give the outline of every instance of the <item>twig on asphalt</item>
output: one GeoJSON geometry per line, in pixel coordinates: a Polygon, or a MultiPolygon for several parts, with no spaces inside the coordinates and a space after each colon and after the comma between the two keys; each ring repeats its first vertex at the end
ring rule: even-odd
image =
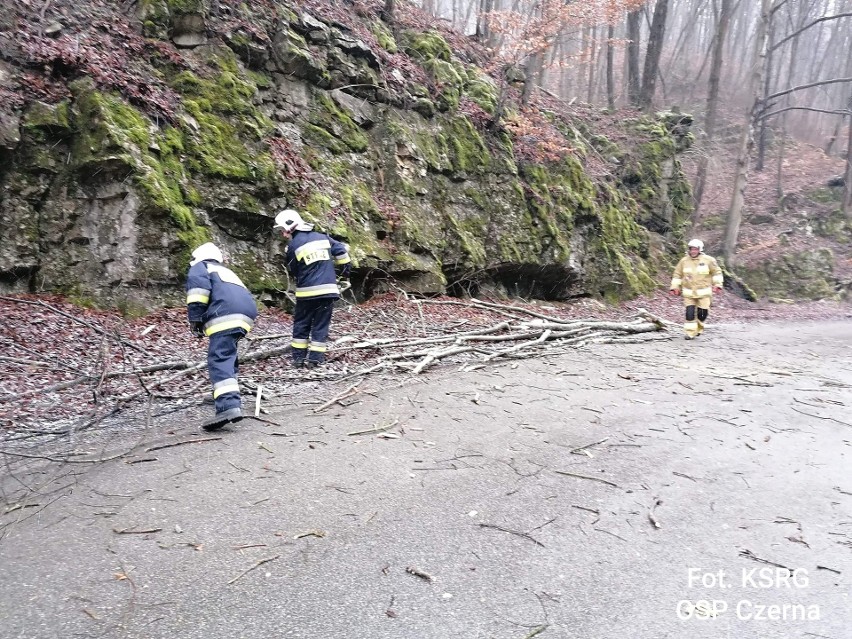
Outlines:
{"type": "Polygon", "coordinates": [[[434,581],[434,577],[429,574],[414,567],[410,566],[405,569],[407,573],[415,576],[428,582],[434,581]]]}
{"type": "Polygon", "coordinates": [[[324,538],[326,535],[325,531],[319,530],[312,530],[302,533],[300,533],[294,536],[294,539],[299,539],[307,537],[311,537],[324,538]]]}
{"type": "Polygon", "coordinates": [[[379,426],[369,429],[365,430],[355,431],[347,433],[348,436],[353,436],[370,434],[374,434],[383,432],[392,428],[399,423],[399,419],[397,418],[390,423],[384,426],[379,426]]]}
{"type": "Polygon", "coordinates": [[[686,474],[675,471],[673,471],[673,475],[683,477],[688,479],[694,482],[698,482],[699,480],[693,477],[686,474]]]}
{"type": "Polygon", "coordinates": [[[655,508],[663,503],[661,499],[656,496],[650,508],[648,513],[648,517],[655,529],[659,529],[662,527],[661,525],[655,516],[654,512],[655,508]]]}
{"type": "Polygon", "coordinates": [[[596,509],[586,507],[578,505],[573,505],[572,503],[572,507],[578,509],[592,513],[598,515],[600,515],[600,511],[596,509]]]}
{"type": "Polygon", "coordinates": [[[531,541],[542,548],[546,546],[528,534],[523,532],[505,528],[494,524],[484,523],[480,523],[479,526],[483,528],[488,528],[497,530],[518,536],[525,538],[531,541]]]}
{"type": "Polygon", "coordinates": [[[329,400],[320,406],[314,409],[312,413],[318,413],[338,402],[349,397],[353,396],[359,392],[357,389],[361,381],[351,385],[347,390],[335,397],[329,400]]]}
{"type": "Polygon", "coordinates": [[[247,416],[246,415],[246,419],[252,419],[259,422],[268,424],[273,426],[280,427],[283,425],[275,421],[251,415],[247,416]]]}
{"type": "Polygon", "coordinates": [[[608,480],[596,477],[578,474],[565,471],[555,470],[556,473],[562,475],[577,478],[590,480],[599,482],[617,488],[621,487],[617,484],[608,480]]]}
{"type": "Polygon", "coordinates": [[[200,438],[187,440],[166,444],[151,447],[146,449],[145,452],[150,452],[179,446],[187,444],[191,444],[204,442],[221,440],[223,437],[209,437],[205,438],[200,438]]]}
{"type": "Polygon", "coordinates": [[[628,541],[624,538],[612,532],[605,529],[598,528],[594,528],[594,530],[605,533],[617,538],[622,541],[626,542],[628,541]]]}
{"type": "Polygon", "coordinates": [[[160,461],[155,457],[149,457],[147,458],[143,458],[130,460],[126,460],[125,463],[129,465],[136,465],[134,464],[153,462],[160,461]]]}
{"type": "Polygon", "coordinates": [[[841,571],[828,567],[820,565],[817,565],[816,569],[821,570],[825,570],[839,575],[842,574],[841,571]]]}
{"type": "Polygon", "coordinates": [[[0,454],[31,459],[40,459],[57,463],[73,463],[77,464],[88,463],[96,463],[110,461],[123,457],[131,453],[133,449],[132,449],[106,457],[91,459],[80,459],[60,458],[44,455],[37,455],[15,452],[4,450],[0,450],[0,454]]]}
{"type": "Polygon", "coordinates": [[[530,632],[522,639],[531,639],[535,637],[545,631],[549,626],[547,625],[541,625],[530,632]]]}
{"type": "Polygon", "coordinates": [[[117,534],[150,534],[162,531],[164,529],[160,528],[144,529],[135,530],[124,528],[126,529],[115,529],[114,527],[113,532],[117,534]]]}
{"type": "Polygon", "coordinates": [[[251,548],[262,547],[267,547],[267,544],[259,543],[254,544],[244,544],[231,547],[235,550],[243,550],[251,548]]]}
{"type": "Polygon", "coordinates": [[[762,558],[757,556],[748,549],[742,549],[739,553],[740,556],[745,557],[757,562],[762,563],[780,568],[783,568],[791,571],[793,570],[784,565],[762,558]]]}
{"type": "Polygon", "coordinates": [[[247,569],[238,575],[234,578],[227,582],[229,586],[234,583],[239,579],[258,567],[264,564],[275,560],[279,558],[281,554],[270,557],[262,559],[258,561],[252,566],[247,569]]]}
{"type": "Polygon", "coordinates": [[[570,453],[576,454],[580,451],[583,451],[587,449],[607,441],[610,439],[607,437],[602,439],[570,450],[570,453]]]}
{"type": "Polygon", "coordinates": [[[537,530],[539,530],[548,525],[554,522],[557,518],[556,519],[555,517],[550,519],[542,524],[531,529],[527,531],[527,535],[537,530]]]}
{"type": "Polygon", "coordinates": [[[812,414],[804,411],[799,410],[796,408],[791,406],[790,408],[794,411],[804,415],[821,419],[833,421],[840,424],[852,427],[852,423],[847,422],[828,416],[824,416],[812,414]]]}

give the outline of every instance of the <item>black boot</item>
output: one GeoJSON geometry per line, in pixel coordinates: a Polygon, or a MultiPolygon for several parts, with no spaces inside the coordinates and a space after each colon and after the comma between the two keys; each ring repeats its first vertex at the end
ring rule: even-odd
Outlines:
{"type": "Polygon", "coordinates": [[[202,425],[202,429],[206,431],[214,431],[219,429],[230,423],[235,423],[243,419],[241,408],[235,407],[216,414],[215,416],[205,421],[202,425]]]}

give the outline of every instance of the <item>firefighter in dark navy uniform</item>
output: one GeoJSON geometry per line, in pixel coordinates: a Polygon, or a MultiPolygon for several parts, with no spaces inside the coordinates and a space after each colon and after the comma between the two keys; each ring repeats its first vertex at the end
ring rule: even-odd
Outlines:
{"type": "Polygon", "coordinates": [[[215,430],[242,419],[241,401],[237,377],[238,365],[237,344],[252,328],[257,315],[257,306],[251,294],[237,275],[223,265],[224,260],[221,250],[211,242],[194,249],[186,284],[188,317],[192,332],[200,337],[209,336],[208,355],[208,371],[212,385],[216,414],[201,425],[204,430],[215,430]]]}
{"type": "Polygon", "coordinates": [[[296,306],[294,316],[292,347],[293,366],[312,368],[324,363],[334,301],[339,298],[341,290],[348,288],[351,264],[346,245],[314,230],[313,225],[305,223],[297,211],[287,209],[276,215],[274,228],[280,230],[283,237],[289,239],[285,259],[286,268],[296,282],[296,306]],[[340,278],[336,273],[337,268],[341,269],[340,278]]]}

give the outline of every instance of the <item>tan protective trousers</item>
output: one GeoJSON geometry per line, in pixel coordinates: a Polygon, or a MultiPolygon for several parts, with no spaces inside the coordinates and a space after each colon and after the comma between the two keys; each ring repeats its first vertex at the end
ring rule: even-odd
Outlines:
{"type": "MultiPolygon", "coordinates": [[[[691,338],[701,334],[704,329],[704,324],[696,315],[694,319],[685,321],[684,328],[686,335],[691,338]]],[[[709,310],[711,305],[711,296],[697,298],[683,298],[685,307],[694,306],[698,309],[704,309],[709,310]]]]}

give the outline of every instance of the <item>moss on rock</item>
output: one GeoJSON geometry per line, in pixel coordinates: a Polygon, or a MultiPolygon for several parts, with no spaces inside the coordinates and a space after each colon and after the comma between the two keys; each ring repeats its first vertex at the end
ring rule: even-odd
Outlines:
{"type": "Polygon", "coordinates": [[[452,57],[452,52],[449,45],[446,41],[437,31],[417,32],[409,30],[404,30],[401,35],[402,45],[406,53],[415,58],[422,61],[435,60],[435,59],[449,62],[452,57]]]}
{"type": "Polygon", "coordinates": [[[771,258],[763,260],[755,266],[750,267],[741,265],[738,269],[739,274],[758,296],[782,298],[819,299],[834,298],[838,295],[835,286],[836,280],[833,275],[835,260],[833,252],[826,248],[788,253],[781,251],[771,258]]]}
{"type": "Polygon", "coordinates": [[[273,129],[272,122],[258,110],[253,101],[257,88],[249,76],[242,76],[233,51],[220,46],[211,50],[211,62],[215,69],[210,71],[214,79],[205,78],[187,70],[181,71],[169,80],[169,85],[182,96],[184,108],[193,119],[183,121],[182,130],[189,168],[203,174],[235,181],[269,182],[275,180],[276,172],[271,156],[266,150],[250,149],[243,140],[252,140],[259,144],[273,129]]]}
{"type": "Polygon", "coordinates": [[[368,138],[347,112],[339,106],[324,92],[319,91],[314,94],[314,107],[311,111],[307,123],[303,128],[303,133],[305,137],[329,149],[332,153],[339,154],[349,151],[360,153],[366,151],[369,145],[368,138]]]}
{"type": "Polygon", "coordinates": [[[377,41],[383,49],[392,54],[397,53],[398,47],[392,32],[388,28],[382,21],[378,20],[371,23],[371,30],[377,41]]]}
{"type": "Polygon", "coordinates": [[[170,16],[168,0],[141,0],[139,8],[139,17],[142,22],[144,35],[151,38],[166,39],[170,28],[170,16]]]}
{"type": "Polygon", "coordinates": [[[816,235],[830,239],[845,244],[852,244],[852,222],[839,208],[832,211],[815,215],[809,220],[816,235]]]}
{"type": "MultiPolygon", "coordinates": [[[[156,139],[152,135],[149,121],[140,113],[116,96],[97,91],[91,81],[83,80],[71,86],[74,93],[74,119],[78,132],[72,154],[76,168],[85,173],[94,167],[114,167],[116,161],[120,162],[132,173],[134,182],[143,198],[143,205],[151,209],[166,212],[177,229],[176,235],[186,250],[209,240],[209,231],[199,225],[195,215],[185,202],[181,185],[184,176],[179,154],[183,147],[180,136],[171,128],[156,139]]],[[[182,255],[182,262],[188,262],[188,250],[182,255]]]]}
{"type": "Polygon", "coordinates": [[[464,93],[468,97],[481,108],[490,115],[495,115],[498,99],[498,90],[493,80],[489,77],[474,71],[468,74],[471,78],[464,88],[464,93]]]}
{"type": "Polygon", "coordinates": [[[70,109],[69,101],[65,100],[56,104],[48,104],[36,101],[29,106],[24,115],[22,125],[28,129],[42,129],[55,136],[66,136],[72,133],[70,109]]]}
{"type": "Polygon", "coordinates": [[[236,181],[263,181],[271,179],[275,174],[275,168],[269,155],[264,153],[258,154],[247,148],[240,138],[238,130],[227,120],[209,111],[204,110],[201,103],[191,100],[185,100],[184,105],[197,124],[197,129],[186,128],[185,142],[188,153],[187,164],[193,170],[208,175],[236,181]]]}
{"type": "Polygon", "coordinates": [[[627,131],[640,137],[635,148],[619,156],[622,166],[619,178],[621,183],[632,195],[638,205],[638,219],[642,225],[653,231],[669,235],[677,242],[681,241],[692,210],[692,197],[691,188],[677,159],[677,154],[681,152],[686,134],[679,130],[686,126],[684,119],[691,121],[690,117],[680,113],[673,117],[664,112],[657,119],[646,116],[625,122],[627,131]],[[679,132],[676,136],[671,132],[671,127],[678,127],[679,132]]]}

